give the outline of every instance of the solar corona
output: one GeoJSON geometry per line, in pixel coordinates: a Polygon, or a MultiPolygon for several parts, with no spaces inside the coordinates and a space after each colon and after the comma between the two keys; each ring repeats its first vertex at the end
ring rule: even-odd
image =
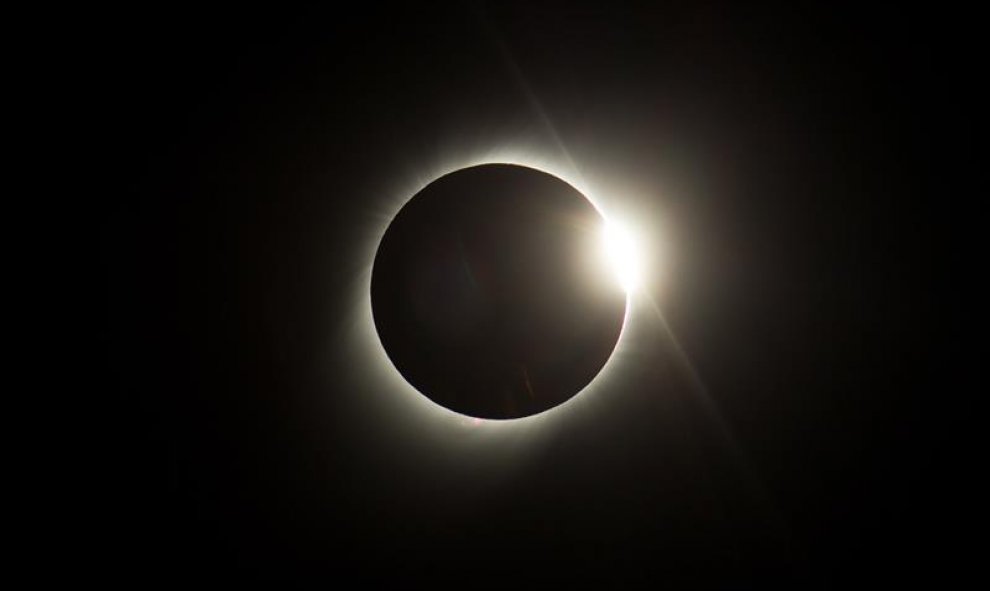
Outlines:
{"type": "Polygon", "coordinates": [[[573,185],[547,172],[519,164],[487,163],[457,169],[430,182],[400,208],[382,236],[375,255],[369,290],[374,327],[389,361],[408,384],[434,404],[464,416],[480,419],[512,420],[541,414],[570,400],[599,377],[620,340],[638,270],[635,244],[619,224],[607,221],[600,210],[573,185]]]}

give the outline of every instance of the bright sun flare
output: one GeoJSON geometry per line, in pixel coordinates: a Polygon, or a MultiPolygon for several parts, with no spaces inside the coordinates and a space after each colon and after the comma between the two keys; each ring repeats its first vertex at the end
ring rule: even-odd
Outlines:
{"type": "Polygon", "coordinates": [[[632,234],[626,226],[613,222],[607,222],[604,227],[603,238],[604,250],[609,268],[626,292],[632,291],[638,284],[640,279],[641,265],[638,246],[632,234]]]}

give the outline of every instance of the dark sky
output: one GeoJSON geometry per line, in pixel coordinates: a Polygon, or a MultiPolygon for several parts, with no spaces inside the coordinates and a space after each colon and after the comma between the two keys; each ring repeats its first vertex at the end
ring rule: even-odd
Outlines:
{"type": "Polygon", "coordinates": [[[115,173],[103,228],[110,393],[96,480],[104,484],[96,546],[114,558],[105,569],[120,584],[284,581],[326,586],[346,580],[459,587],[484,582],[559,584],[622,581],[660,588],[786,584],[822,588],[950,576],[942,551],[960,511],[945,488],[964,460],[942,452],[959,414],[939,359],[947,330],[938,292],[946,284],[944,167],[958,130],[941,18],[898,10],[815,8],[763,9],[688,3],[451,5],[442,9],[374,6],[294,12],[137,9],[95,39],[94,87],[102,90],[99,122],[115,173]],[[643,288],[654,296],[670,332],[655,317],[634,327],[635,347],[583,412],[518,433],[484,436],[410,411],[362,348],[368,325],[358,302],[381,224],[415,183],[485,150],[521,145],[572,163],[601,190],[627,191],[627,209],[648,227],[663,227],[664,258],[643,288]]]}

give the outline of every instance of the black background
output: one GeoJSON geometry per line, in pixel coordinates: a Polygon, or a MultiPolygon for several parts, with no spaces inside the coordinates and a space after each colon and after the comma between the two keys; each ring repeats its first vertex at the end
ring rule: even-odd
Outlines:
{"type": "Polygon", "coordinates": [[[88,43],[98,51],[91,68],[105,159],[113,163],[103,232],[110,390],[95,477],[100,495],[91,542],[111,579],[122,584],[306,582],[324,586],[348,580],[452,585],[629,581],[663,587],[789,583],[815,588],[951,577],[967,560],[955,543],[965,509],[953,490],[963,458],[948,450],[963,408],[942,361],[951,331],[940,292],[947,283],[947,163],[955,159],[961,126],[945,15],[854,7],[733,8],[700,3],[519,5],[361,6],[306,11],[145,9],[107,16],[88,43]],[[375,228],[409,178],[489,143],[534,143],[559,149],[554,132],[582,172],[603,187],[635,188],[632,213],[665,229],[664,267],[647,282],[688,363],[655,322],[642,323],[635,350],[593,412],[558,422],[509,451],[482,445],[469,454],[455,432],[402,417],[355,346],[355,288],[368,271],[375,228]]]}

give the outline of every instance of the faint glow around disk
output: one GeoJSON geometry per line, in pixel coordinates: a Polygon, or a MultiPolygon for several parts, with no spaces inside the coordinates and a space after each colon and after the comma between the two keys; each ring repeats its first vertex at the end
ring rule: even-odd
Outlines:
{"type": "Polygon", "coordinates": [[[637,251],[638,244],[624,226],[603,211],[604,204],[572,166],[564,165],[560,159],[545,156],[548,150],[538,149],[503,148],[487,151],[457,150],[457,155],[418,170],[416,176],[394,184],[386,193],[393,196],[376,220],[375,227],[369,230],[366,251],[368,264],[355,290],[355,299],[360,309],[362,342],[365,346],[367,374],[379,380],[384,392],[400,392],[404,395],[394,399],[404,410],[435,425],[444,424],[458,431],[465,429],[474,432],[479,429],[491,435],[520,433],[575,412],[583,412],[592,408],[595,395],[612,378],[617,366],[630,349],[627,331],[641,304],[633,289],[640,277],[640,255],[637,251]],[[458,414],[432,402],[405,381],[388,358],[375,330],[370,303],[370,288],[371,268],[378,245],[392,219],[406,202],[432,181],[451,172],[478,164],[501,163],[525,166],[551,174],[572,185],[590,201],[605,219],[607,228],[603,242],[606,266],[613,270],[627,294],[626,312],[619,338],[611,356],[599,373],[581,392],[558,406],[538,414],[509,420],[481,420],[458,414]]]}
{"type": "Polygon", "coordinates": [[[605,224],[602,239],[607,265],[624,290],[628,293],[638,286],[641,276],[641,267],[642,263],[638,247],[633,235],[625,225],[612,220],[607,220],[605,224]]]}

